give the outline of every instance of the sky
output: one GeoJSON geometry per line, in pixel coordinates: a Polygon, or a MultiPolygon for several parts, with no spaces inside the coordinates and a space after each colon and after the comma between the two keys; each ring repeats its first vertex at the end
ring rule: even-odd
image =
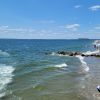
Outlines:
{"type": "Polygon", "coordinates": [[[0,38],[27,39],[72,39],[83,38],[100,39],[100,0],[0,0],[0,38]]]}

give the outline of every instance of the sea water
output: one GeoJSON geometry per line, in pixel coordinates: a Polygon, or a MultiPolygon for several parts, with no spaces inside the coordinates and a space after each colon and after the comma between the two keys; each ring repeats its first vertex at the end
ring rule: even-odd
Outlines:
{"type": "Polygon", "coordinates": [[[92,57],[83,57],[79,56],[73,57],[57,55],[56,52],[61,51],[76,51],[80,52],[89,53],[96,51],[95,50],[92,45],[95,40],[77,40],[79,39],[73,40],[23,40],[19,40],[1,39],[0,42],[0,100],[99,100],[96,96],[96,94],[100,93],[96,90],[96,86],[100,84],[100,58],[92,57]]]}

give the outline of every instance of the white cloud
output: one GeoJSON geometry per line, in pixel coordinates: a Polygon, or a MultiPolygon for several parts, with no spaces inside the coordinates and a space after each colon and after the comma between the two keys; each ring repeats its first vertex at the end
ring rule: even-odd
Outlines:
{"type": "Polygon", "coordinates": [[[91,6],[89,9],[93,11],[97,11],[100,10],[100,5],[93,5],[95,6],[91,6]]]}
{"type": "Polygon", "coordinates": [[[7,26],[0,26],[0,30],[7,29],[9,27],[7,26]]]}
{"type": "Polygon", "coordinates": [[[82,34],[79,33],[78,35],[80,36],[82,34]]]}
{"type": "Polygon", "coordinates": [[[30,33],[35,32],[35,29],[27,28],[13,28],[6,26],[0,26],[0,32],[17,32],[26,33],[30,33]]]}
{"type": "Polygon", "coordinates": [[[68,25],[64,28],[71,30],[72,31],[76,31],[79,27],[81,25],[77,24],[71,24],[69,25],[68,25]]]}
{"type": "Polygon", "coordinates": [[[80,8],[82,6],[80,5],[75,5],[74,7],[76,8],[80,8]]]}
{"type": "MultiPolygon", "coordinates": [[[[96,30],[93,28],[95,31],[91,32],[85,32],[85,34],[81,34],[84,32],[80,32],[76,31],[80,26],[79,24],[67,24],[69,25],[59,27],[55,27],[54,29],[48,29],[50,30],[46,29],[37,29],[29,28],[25,28],[21,27],[23,28],[17,27],[17,28],[5,26],[0,26],[0,38],[10,38],[25,39],[70,39],[74,38],[74,39],[82,37],[86,37],[93,38],[97,37],[98,38],[100,37],[99,30],[96,30]],[[95,34],[92,34],[93,33],[95,34]]],[[[99,26],[98,24],[97,26],[99,26]]]]}
{"type": "Polygon", "coordinates": [[[95,29],[100,29],[100,26],[96,26],[96,27],[93,28],[95,29]]]}
{"type": "Polygon", "coordinates": [[[55,32],[51,34],[55,35],[62,35],[66,33],[63,32],[55,32]]]}

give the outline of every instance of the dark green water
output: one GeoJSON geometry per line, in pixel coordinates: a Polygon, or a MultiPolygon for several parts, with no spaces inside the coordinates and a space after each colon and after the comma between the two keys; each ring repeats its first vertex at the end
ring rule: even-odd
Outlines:
{"type": "Polygon", "coordinates": [[[95,41],[93,40],[11,40],[7,39],[9,40],[0,40],[0,100],[97,100],[97,96],[96,98],[94,95],[99,92],[96,90],[96,86],[100,83],[100,77],[99,79],[100,73],[100,59],[92,57],[84,58],[84,61],[78,57],[73,57],[54,55],[45,55],[45,52],[49,52],[66,51],[81,51],[79,52],[93,51],[94,49],[91,44],[95,41]],[[85,65],[83,64],[85,61],[85,65]]]}

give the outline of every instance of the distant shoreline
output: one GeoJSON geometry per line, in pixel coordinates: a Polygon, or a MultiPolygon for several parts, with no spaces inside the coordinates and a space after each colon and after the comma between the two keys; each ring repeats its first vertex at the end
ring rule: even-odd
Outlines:
{"type": "Polygon", "coordinates": [[[84,38],[71,39],[26,39],[14,38],[0,38],[0,40],[100,40],[100,39],[96,39],[84,38]]]}

